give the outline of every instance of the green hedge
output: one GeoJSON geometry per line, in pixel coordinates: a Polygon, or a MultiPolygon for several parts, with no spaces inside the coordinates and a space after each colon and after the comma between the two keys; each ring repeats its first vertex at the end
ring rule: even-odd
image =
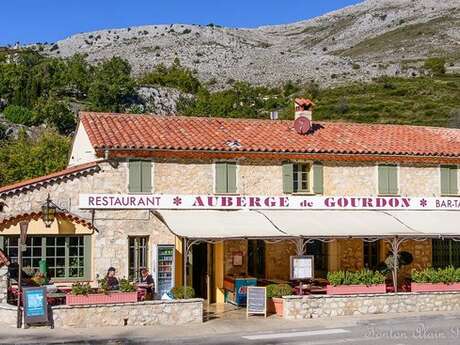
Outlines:
{"type": "Polygon", "coordinates": [[[272,297],[279,298],[285,296],[293,295],[292,290],[293,290],[291,286],[287,284],[271,284],[266,287],[267,293],[267,298],[274,298],[272,297]]]}
{"type": "Polygon", "coordinates": [[[383,284],[385,281],[385,275],[377,271],[373,271],[366,269],[356,272],[344,271],[328,272],[327,279],[331,285],[337,286],[338,285],[368,285],[383,284]]]}
{"type": "Polygon", "coordinates": [[[411,275],[413,281],[417,283],[453,283],[460,282],[460,268],[456,268],[449,266],[450,267],[436,269],[430,267],[420,271],[414,270],[411,275]]]}

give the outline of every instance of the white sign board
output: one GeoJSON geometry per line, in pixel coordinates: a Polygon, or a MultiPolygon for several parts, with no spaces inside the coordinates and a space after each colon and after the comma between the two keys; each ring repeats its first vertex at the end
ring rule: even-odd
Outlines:
{"type": "Polygon", "coordinates": [[[266,299],[267,301],[266,294],[266,287],[262,287],[248,286],[247,289],[247,316],[250,314],[262,314],[266,317],[267,312],[266,299]]]}
{"type": "Polygon", "coordinates": [[[290,273],[291,271],[290,279],[295,280],[314,279],[314,256],[310,255],[305,256],[291,256],[290,259],[291,264],[291,268],[290,273]]]}
{"type": "Polygon", "coordinates": [[[306,209],[329,210],[336,210],[340,209],[351,210],[460,210],[460,198],[437,197],[367,197],[335,196],[298,196],[292,195],[270,196],[223,196],[213,195],[147,194],[143,195],[123,194],[79,194],[79,209],[227,209],[231,210],[240,209],[290,209],[301,210],[306,209]]]}

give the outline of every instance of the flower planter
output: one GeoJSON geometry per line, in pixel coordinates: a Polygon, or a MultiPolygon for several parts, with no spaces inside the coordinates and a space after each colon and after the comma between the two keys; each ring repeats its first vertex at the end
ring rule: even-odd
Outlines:
{"type": "Polygon", "coordinates": [[[418,283],[412,282],[411,285],[411,291],[414,292],[444,292],[459,291],[460,293],[460,283],[418,283]]]}
{"type": "Polygon", "coordinates": [[[283,298],[278,298],[272,297],[274,298],[267,298],[267,309],[268,313],[275,314],[282,317],[283,315],[283,307],[284,301],[283,303],[283,298]]]}
{"type": "Polygon", "coordinates": [[[107,294],[98,294],[78,295],[66,294],[66,304],[69,305],[98,304],[104,304],[127,303],[138,302],[138,296],[137,292],[111,292],[107,294]]]}
{"type": "Polygon", "coordinates": [[[327,294],[334,295],[362,294],[369,294],[386,293],[386,284],[377,284],[375,285],[341,285],[335,286],[331,285],[327,285],[326,290],[327,294]]]}

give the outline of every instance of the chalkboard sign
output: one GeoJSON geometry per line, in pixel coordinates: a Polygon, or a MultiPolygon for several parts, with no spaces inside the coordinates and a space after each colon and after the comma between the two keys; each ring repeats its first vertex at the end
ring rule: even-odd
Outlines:
{"type": "Polygon", "coordinates": [[[290,264],[291,262],[290,279],[295,280],[314,279],[314,256],[310,255],[306,255],[304,256],[291,256],[290,264]]]}
{"type": "Polygon", "coordinates": [[[24,314],[24,323],[27,324],[48,323],[48,311],[46,291],[46,287],[40,287],[36,288],[23,288],[24,314]]]}
{"type": "Polygon", "coordinates": [[[262,314],[266,317],[267,312],[266,303],[266,288],[262,287],[248,286],[247,289],[247,318],[251,314],[262,314]]]}

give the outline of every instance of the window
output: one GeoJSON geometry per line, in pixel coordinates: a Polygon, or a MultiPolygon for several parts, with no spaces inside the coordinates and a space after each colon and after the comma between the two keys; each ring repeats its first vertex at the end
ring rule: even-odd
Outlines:
{"type": "Polygon", "coordinates": [[[262,240],[248,240],[248,274],[254,277],[259,278],[265,277],[265,242],[262,240]]]}
{"type": "Polygon", "coordinates": [[[381,195],[397,195],[399,192],[398,184],[398,180],[397,165],[378,165],[378,193],[381,195]]]}
{"type": "Polygon", "coordinates": [[[236,178],[236,162],[215,162],[215,189],[216,193],[237,193],[236,178]]]}
{"type": "Polygon", "coordinates": [[[314,263],[315,277],[326,278],[328,270],[328,244],[318,240],[315,240],[306,244],[306,255],[314,255],[314,263]]]}
{"type": "Polygon", "coordinates": [[[152,189],[152,162],[147,160],[129,160],[129,184],[128,189],[130,193],[151,193],[152,189]]]}
{"type": "Polygon", "coordinates": [[[128,273],[129,279],[136,280],[140,278],[140,270],[143,266],[148,268],[148,239],[147,235],[142,237],[129,237],[129,251],[128,264],[129,268],[128,273]]]}
{"type": "Polygon", "coordinates": [[[451,265],[457,268],[460,268],[460,243],[452,240],[448,240],[432,239],[432,266],[436,268],[443,268],[451,265]]]}
{"type": "Polygon", "coordinates": [[[283,164],[283,189],[284,193],[308,193],[323,194],[323,165],[317,161],[312,165],[311,163],[291,162],[287,162],[283,164]]]}
{"type": "Polygon", "coordinates": [[[458,167],[456,166],[442,166],[440,167],[441,171],[441,194],[444,195],[457,195],[458,193],[458,167]]]}
{"type": "MultiPolygon", "coordinates": [[[[38,272],[40,260],[46,260],[48,268],[48,277],[55,279],[89,279],[90,275],[91,241],[90,236],[48,236],[44,237],[38,236],[28,236],[26,243],[27,248],[23,255],[23,267],[38,272]]],[[[17,262],[18,258],[18,236],[5,236],[1,238],[0,244],[11,260],[17,262]]]]}
{"type": "Polygon", "coordinates": [[[364,266],[369,269],[374,271],[379,264],[379,261],[380,241],[376,241],[374,242],[364,242],[363,244],[363,248],[364,266]]]}

